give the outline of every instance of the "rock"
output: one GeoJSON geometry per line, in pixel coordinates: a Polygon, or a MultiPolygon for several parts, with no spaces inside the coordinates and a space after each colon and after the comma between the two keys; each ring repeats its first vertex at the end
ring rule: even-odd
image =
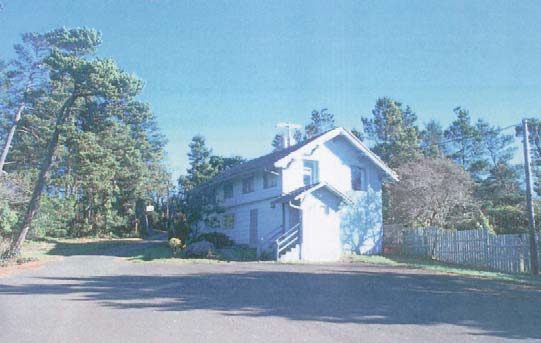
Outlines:
{"type": "Polygon", "coordinates": [[[213,243],[206,241],[198,241],[200,242],[195,242],[190,244],[186,249],[186,253],[189,255],[194,256],[198,256],[205,257],[209,254],[209,250],[211,253],[215,251],[215,247],[213,243]]]}

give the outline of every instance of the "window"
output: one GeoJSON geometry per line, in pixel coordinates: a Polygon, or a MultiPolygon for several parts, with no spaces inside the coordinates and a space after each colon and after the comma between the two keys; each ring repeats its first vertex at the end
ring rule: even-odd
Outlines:
{"type": "Polygon", "coordinates": [[[233,229],[235,225],[235,218],[234,214],[228,214],[224,215],[224,228],[227,229],[233,229]]]}
{"type": "Polygon", "coordinates": [[[221,224],[219,218],[215,216],[208,218],[207,220],[207,225],[209,229],[220,229],[221,224]]]}
{"type": "Polygon", "coordinates": [[[303,181],[305,186],[307,186],[318,183],[319,182],[318,167],[318,163],[317,161],[309,160],[304,160],[303,163],[303,181]]]}
{"type": "Polygon", "coordinates": [[[228,199],[233,197],[233,184],[231,183],[226,183],[223,188],[224,194],[224,199],[228,199]]]}
{"type": "Polygon", "coordinates": [[[356,167],[351,167],[351,188],[356,191],[361,191],[366,190],[366,172],[364,168],[356,167]]]}
{"type": "Polygon", "coordinates": [[[264,188],[266,189],[270,188],[275,187],[277,186],[277,182],[278,178],[276,174],[270,172],[266,172],[263,177],[264,179],[264,188]]]}
{"type": "Polygon", "coordinates": [[[242,191],[244,194],[249,193],[254,191],[254,176],[249,176],[251,177],[244,178],[242,181],[242,191]]]}

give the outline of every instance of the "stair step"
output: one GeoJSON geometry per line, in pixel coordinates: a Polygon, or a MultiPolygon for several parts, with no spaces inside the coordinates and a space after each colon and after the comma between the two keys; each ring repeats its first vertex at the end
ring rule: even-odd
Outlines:
{"type": "Polygon", "coordinates": [[[296,244],[291,248],[284,254],[280,256],[279,261],[282,262],[290,262],[299,261],[299,244],[296,244]]]}

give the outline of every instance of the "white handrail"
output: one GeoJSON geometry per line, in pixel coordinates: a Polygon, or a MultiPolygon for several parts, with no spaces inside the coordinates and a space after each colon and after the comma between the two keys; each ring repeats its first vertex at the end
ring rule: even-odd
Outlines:
{"type": "Polygon", "coordinates": [[[292,245],[298,243],[300,236],[300,223],[298,223],[276,239],[275,243],[276,245],[276,259],[278,260],[280,256],[281,252],[285,251],[287,249],[292,245]]]}
{"type": "Polygon", "coordinates": [[[275,243],[276,238],[280,236],[283,226],[281,225],[276,228],[264,236],[260,238],[257,248],[257,257],[258,255],[259,257],[263,250],[267,248],[271,245],[275,243]]]}

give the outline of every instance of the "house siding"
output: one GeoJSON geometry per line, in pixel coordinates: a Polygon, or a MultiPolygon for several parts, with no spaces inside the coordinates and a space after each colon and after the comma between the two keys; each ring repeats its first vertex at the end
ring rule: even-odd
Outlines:
{"type": "Polygon", "coordinates": [[[257,208],[258,234],[258,240],[265,236],[271,231],[279,227],[282,219],[281,206],[271,207],[269,201],[263,200],[233,207],[225,209],[225,212],[216,215],[222,224],[219,228],[214,228],[206,226],[203,226],[202,232],[220,232],[226,234],[237,244],[249,244],[250,238],[250,211],[257,208]],[[235,226],[231,229],[227,229],[223,227],[223,217],[227,214],[235,214],[235,226]]]}
{"type": "Polygon", "coordinates": [[[342,248],[340,240],[340,218],[339,209],[340,201],[335,194],[324,190],[318,190],[305,198],[302,204],[303,211],[302,222],[303,231],[302,233],[301,256],[303,260],[314,261],[336,261],[342,256],[342,248]]]}
{"type": "Polygon", "coordinates": [[[344,137],[339,136],[322,144],[310,153],[304,154],[300,157],[292,160],[288,167],[283,169],[282,174],[283,193],[288,193],[303,186],[303,159],[319,161],[319,181],[328,183],[340,191],[346,194],[352,192],[351,183],[351,167],[354,166],[360,167],[365,169],[367,181],[367,185],[366,189],[381,190],[381,175],[377,167],[368,158],[361,156],[357,150],[348,143],[344,137]]]}
{"type": "Polygon", "coordinates": [[[283,167],[277,169],[279,175],[276,187],[264,188],[264,170],[247,170],[231,179],[224,181],[233,185],[233,197],[224,200],[223,183],[215,186],[217,201],[225,212],[216,215],[219,219],[221,224],[219,228],[208,227],[200,223],[201,232],[223,232],[238,244],[250,244],[250,211],[256,209],[258,226],[257,238],[259,242],[271,232],[281,227],[282,221],[286,223],[282,230],[287,230],[300,220],[302,221],[304,245],[300,250],[304,260],[327,261],[338,259],[343,252],[364,253],[377,253],[381,251],[382,221],[381,181],[385,172],[371,159],[367,157],[343,135],[338,135],[325,141],[306,146],[289,155],[274,165],[283,167]],[[303,187],[303,160],[313,160],[318,161],[319,182],[324,182],[353,199],[354,203],[344,207],[335,193],[321,189],[307,195],[301,203],[303,214],[285,204],[285,213],[282,213],[282,204],[271,205],[272,200],[303,187]],[[366,177],[361,191],[352,190],[352,167],[362,168],[366,177]],[[242,179],[250,176],[254,176],[254,192],[242,193],[242,179]],[[225,229],[223,225],[223,215],[231,213],[235,215],[235,226],[231,229],[225,229]]]}

